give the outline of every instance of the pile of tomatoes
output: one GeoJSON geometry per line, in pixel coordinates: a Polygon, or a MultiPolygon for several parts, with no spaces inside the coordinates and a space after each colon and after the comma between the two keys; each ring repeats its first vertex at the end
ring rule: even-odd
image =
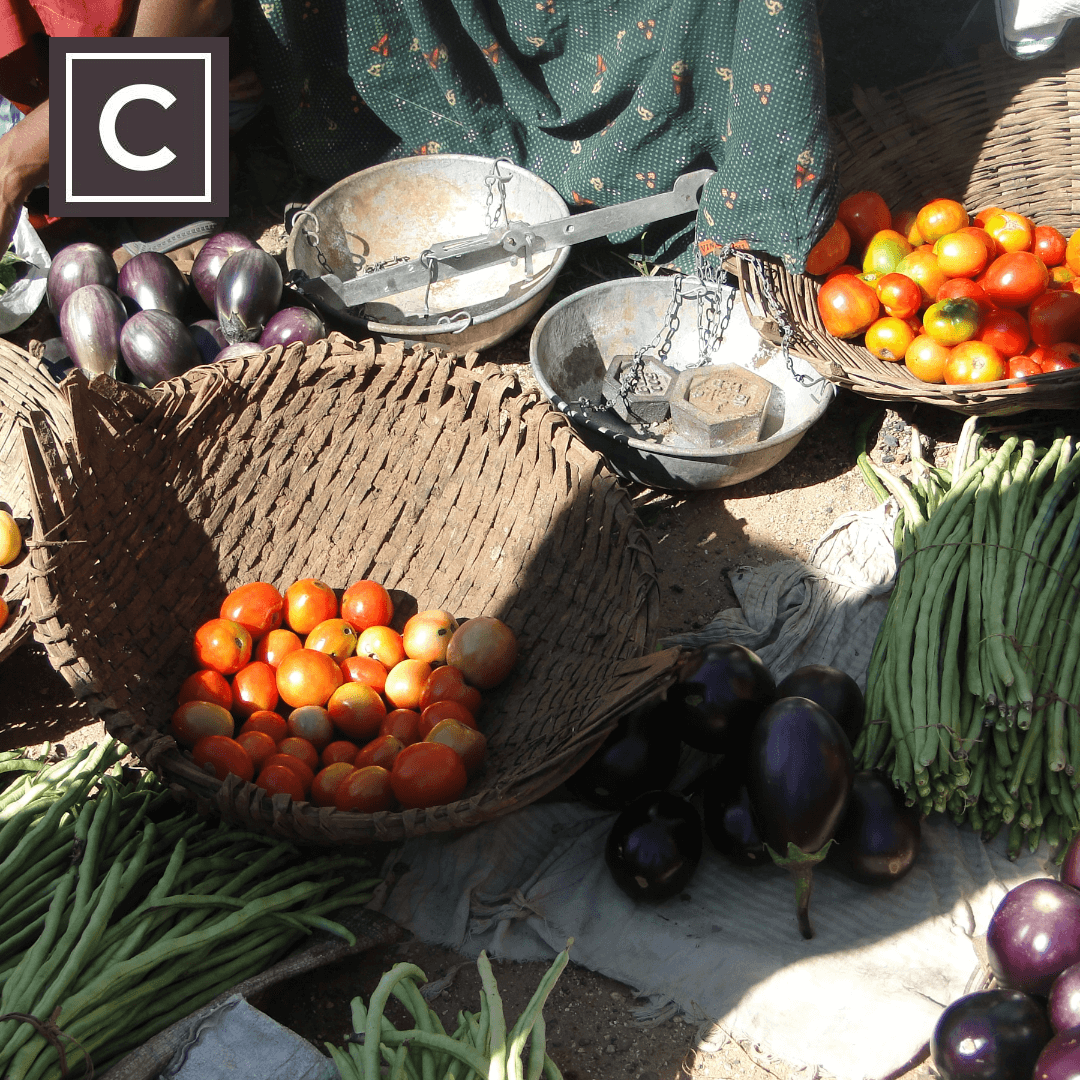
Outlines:
{"type": "Polygon", "coordinates": [[[327,583],[308,577],[290,584],[283,593],[267,582],[246,582],[223,600],[218,616],[205,621],[195,632],[192,651],[197,668],[180,687],[169,733],[192,753],[195,763],[222,779],[233,773],[267,791],[322,806],[365,813],[440,805],[457,800],[484,760],[488,743],[477,725],[485,691],[505,680],[516,662],[517,642],[513,630],[496,618],[482,617],[461,621],[442,609],[420,611],[405,622],[400,632],[392,627],[394,604],[390,593],[378,582],[364,578],[347,587],[340,597],[327,583]]]}
{"type": "Polygon", "coordinates": [[[841,201],[836,222],[808,255],[806,273],[825,276],[818,295],[818,309],[827,330],[836,338],[862,339],[868,351],[881,360],[901,362],[919,379],[928,383],[973,384],[1020,378],[1037,373],[1080,368],[1080,243],[1080,229],[1067,239],[1060,231],[1002,207],[986,207],[971,217],[960,202],[937,197],[915,211],[892,213],[880,193],[862,190],[841,201]]]}

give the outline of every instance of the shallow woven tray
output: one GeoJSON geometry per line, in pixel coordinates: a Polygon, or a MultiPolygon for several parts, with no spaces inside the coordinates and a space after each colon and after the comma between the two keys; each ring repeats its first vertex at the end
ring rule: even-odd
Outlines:
{"type": "Polygon", "coordinates": [[[183,792],[232,820],[306,842],[343,845],[470,826],[541,797],[582,765],[625,709],[670,677],[671,653],[652,653],[658,596],[652,550],[627,495],[599,456],[584,447],[563,415],[493,365],[473,366],[416,347],[359,345],[335,335],[305,350],[298,345],[199,369],[147,391],[74,373],[63,384],[73,419],[74,438],[65,446],[40,425],[23,429],[36,513],[31,596],[36,635],[55,666],[112,733],[183,792]],[[365,815],[293,803],[231,777],[223,784],[201,770],[164,734],[180,683],[191,670],[190,643],[195,626],[216,613],[226,593],[245,580],[264,579],[282,587],[304,576],[317,576],[339,590],[365,576],[399,591],[397,619],[418,607],[502,617],[519,635],[520,659],[509,682],[491,693],[480,724],[490,740],[487,761],[460,801],[442,808],[365,815]]]}
{"type": "MultiPolygon", "coordinates": [[[[880,192],[893,210],[915,209],[938,195],[960,199],[971,213],[990,204],[1017,210],[1069,236],[1080,224],[1080,25],[1073,25],[1055,50],[1035,61],[1010,60],[997,45],[984,48],[979,61],[884,92],[855,90],[855,108],[832,120],[844,196],[866,188],[880,192]]],[[[1080,409],[1080,372],[1045,373],[1024,379],[1025,387],[1003,381],[966,388],[922,383],[902,365],[878,360],[862,346],[832,337],[825,329],[815,305],[819,283],[808,276],[790,274],[775,260],[765,259],[765,275],[796,329],[793,347],[830,380],[876,400],[929,403],[967,414],[1006,414],[1030,409],[1080,409]]],[[[768,337],[772,313],[760,283],[745,262],[740,264],[740,279],[749,312],[768,337]]]]}
{"type": "MultiPolygon", "coordinates": [[[[35,411],[62,439],[71,436],[66,407],[59,389],[44,363],[5,339],[0,338],[0,508],[8,510],[15,518],[26,540],[30,537],[31,497],[24,465],[20,426],[35,411]]],[[[30,561],[26,548],[12,565],[0,569],[0,594],[9,606],[9,618],[0,630],[0,662],[30,638],[32,627],[28,597],[30,561]]]]}

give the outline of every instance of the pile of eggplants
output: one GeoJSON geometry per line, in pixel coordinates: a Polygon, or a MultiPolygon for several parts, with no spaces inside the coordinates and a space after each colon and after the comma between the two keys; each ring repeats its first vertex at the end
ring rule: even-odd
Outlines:
{"type": "Polygon", "coordinates": [[[1058,878],[1033,878],[1010,889],[998,905],[988,925],[986,937],[987,960],[995,985],[990,989],[967,994],[943,1009],[928,1045],[935,1071],[944,1080],[1070,1080],[1080,1075],[1080,835],[1067,847],[1058,878]]]}
{"type": "Polygon", "coordinates": [[[326,335],[321,317],[307,307],[283,301],[285,290],[281,271],[276,259],[248,238],[231,230],[211,235],[195,257],[189,279],[168,256],[150,250],[135,255],[118,270],[111,255],[96,243],[78,241],[60,250],[51,264],[45,293],[71,361],[90,376],[102,374],[151,386],[184,373],[197,365],[263,351],[273,345],[311,344],[326,335]]]}
{"type": "Polygon", "coordinates": [[[682,892],[703,856],[705,836],[720,855],[738,866],[779,865],[795,878],[797,923],[803,938],[814,936],[808,913],[813,867],[827,855],[851,878],[874,887],[896,882],[910,870],[920,849],[920,818],[881,772],[855,770],[851,746],[864,721],[864,698],[856,681],[842,671],[819,665],[801,668],[777,683],[757,654],[735,643],[718,643],[691,651],[678,665],[675,682],[665,692],[622,718],[614,732],[567,784],[571,792],[598,807],[619,812],[606,841],[605,860],[619,888],[636,899],[662,901],[682,892]],[[709,765],[686,790],[672,791],[684,746],[707,753],[709,765]]]}

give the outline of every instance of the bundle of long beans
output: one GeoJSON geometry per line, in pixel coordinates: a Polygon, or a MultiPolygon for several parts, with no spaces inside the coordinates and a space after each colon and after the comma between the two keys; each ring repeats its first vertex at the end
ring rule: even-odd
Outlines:
{"type": "Polygon", "coordinates": [[[155,776],[121,767],[124,748],[110,739],[53,765],[12,754],[0,755],[0,779],[14,771],[17,779],[0,790],[0,1075],[7,1080],[47,1080],[80,1073],[90,1060],[98,1071],[230,987],[268,967],[314,929],[328,930],[355,942],[350,930],[326,917],[339,909],[365,903],[377,881],[362,876],[369,864],[360,857],[306,855],[287,842],[225,827],[181,808],[155,776]]]}
{"type": "Polygon", "coordinates": [[[854,749],[860,766],[882,768],[923,812],[948,812],[958,824],[967,821],[988,840],[1007,825],[1009,855],[1016,858],[1025,841],[1033,852],[1044,836],[1059,853],[1080,826],[1080,546],[1080,460],[1074,437],[1060,433],[1047,446],[1012,434],[991,450],[974,417],[964,424],[951,471],[935,467],[922,458],[917,429],[912,440],[913,483],[872,467],[863,447],[859,463],[868,479],[896,497],[902,509],[896,535],[899,569],[887,613],[874,647],[867,678],[867,722],[854,749]]]}
{"type": "Polygon", "coordinates": [[[523,1012],[508,1031],[502,998],[486,951],[481,953],[476,964],[481,981],[480,1009],[476,1014],[459,1010],[457,1030],[448,1035],[438,1015],[427,1004],[417,984],[427,980],[421,968],[401,962],[383,975],[366,1008],[359,996],[351,1002],[354,1035],[346,1049],[326,1044],[343,1080],[380,1080],[384,1063],[388,1067],[390,1080],[563,1080],[558,1068],[546,1051],[546,1030],[542,1009],[558,978],[567,965],[571,940],[546,972],[523,1012]],[[399,1031],[383,1013],[391,995],[399,1000],[413,1019],[415,1027],[399,1031]]]}

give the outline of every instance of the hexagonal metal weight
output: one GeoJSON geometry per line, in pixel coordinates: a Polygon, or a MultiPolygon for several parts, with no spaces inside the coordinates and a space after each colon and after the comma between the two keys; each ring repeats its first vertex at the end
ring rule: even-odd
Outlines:
{"type": "Polygon", "coordinates": [[[737,365],[720,365],[693,368],[679,373],[671,394],[671,421],[677,432],[696,445],[706,447],[754,442],[760,439],[775,385],[763,378],[737,365]]]}
{"type": "Polygon", "coordinates": [[[636,388],[623,394],[622,378],[627,369],[633,365],[634,357],[628,354],[616,355],[609,363],[603,381],[603,397],[624,422],[651,425],[663,422],[668,419],[670,410],[669,396],[678,372],[664,364],[655,357],[646,354],[642,359],[642,370],[636,388]]]}

